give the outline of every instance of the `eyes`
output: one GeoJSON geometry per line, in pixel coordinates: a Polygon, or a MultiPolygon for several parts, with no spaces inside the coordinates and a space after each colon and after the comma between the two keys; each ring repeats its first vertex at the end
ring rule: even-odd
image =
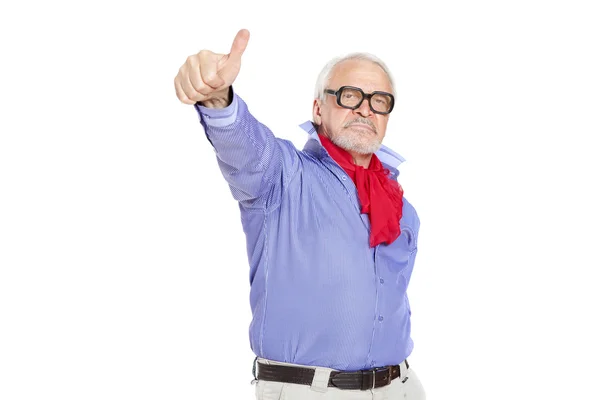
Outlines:
{"type": "MultiPolygon", "coordinates": [[[[359,106],[362,101],[364,97],[369,97],[361,91],[357,89],[353,88],[344,88],[340,95],[340,99],[344,105],[350,107],[354,107],[359,106]]],[[[392,100],[391,94],[383,93],[373,93],[370,97],[371,106],[378,111],[384,112],[390,109],[390,107],[392,100]]]]}
{"type": "Polygon", "coordinates": [[[326,88],[325,93],[336,96],[338,104],[342,107],[350,109],[358,109],[366,98],[369,103],[371,110],[379,114],[389,114],[392,110],[394,106],[394,97],[391,93],[377,91],[370,94],[365,94],[361,88],[350,86],[342,86],[336,91],[326,88]]]}

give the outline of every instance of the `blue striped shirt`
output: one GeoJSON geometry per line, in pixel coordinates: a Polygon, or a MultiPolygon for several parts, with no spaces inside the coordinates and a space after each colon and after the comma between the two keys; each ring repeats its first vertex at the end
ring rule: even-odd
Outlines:
{"type": "MultiPolygon", "coordinates": [[[[196,104],[200,122],[215,151],[218,164],[234,198],[239,202],[242,224],[246,237],[248,259],[250,268],[250,298],[252,317],[249,332],[251,349],[258,357],[296,364],[327,367],[342,370],[357,370],[401,363],[414,350],[411,336],[410,307],[406,291],[414,267],[420,221],[413,206],[404,198],[400,237],[390,245],[382,244],[374,248],[369,247],[370,226],[368,216],[361,213],[357,190],[354,183],[323,147],[310,120],[301,126],[309,137],[303,150],[298,150],[292,142],[275,137],[270,130],[251,115],[245,102],[235,92],[232,103],[224,109],[209,109],[196,104]]],[[[383,145],[376,154],[397,180],[399,164],[405,159],[383,145]]]]}

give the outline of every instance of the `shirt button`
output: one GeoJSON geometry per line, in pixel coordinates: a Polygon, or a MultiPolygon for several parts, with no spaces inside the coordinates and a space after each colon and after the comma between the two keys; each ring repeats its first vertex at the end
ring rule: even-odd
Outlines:
{"type": "Polygon", "coordinates": [[[383,284],[384,283],[384,279],[382,278],[380,278],[380,283],[383,284]]]}
{"type": "Polygon", "coordinates": [[[346,181],[347,177],[343,175],[341,178],[343,181],[346,181]]]}
{"type": "Polygon", "coordinates": [[[378,321],[383,321],[384,317],[380,315],[378,319],[380,320],[378,321]]]}

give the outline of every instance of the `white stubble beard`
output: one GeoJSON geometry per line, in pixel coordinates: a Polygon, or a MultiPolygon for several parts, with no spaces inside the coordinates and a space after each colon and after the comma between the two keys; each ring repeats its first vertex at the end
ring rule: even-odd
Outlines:
{"type": "Polygon", "coordinates": [[[346,150],[366,155],[374,153],[380,149],[381,143],[378,138],[374,133],[365,131],[361,128],[355,129],[351,127],[347,128],[343,128],[339,131],[345,131],[347,132],[335,134],[331,139],[333,143],[346,150]],[[365,140],[365,135],[373,135],[373,137],[365,140]]]}

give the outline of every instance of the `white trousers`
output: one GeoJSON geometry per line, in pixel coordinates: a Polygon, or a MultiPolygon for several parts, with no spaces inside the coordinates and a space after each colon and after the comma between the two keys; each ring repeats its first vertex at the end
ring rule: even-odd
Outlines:
{"type": "MultiPolygon", "coordinates": [[[[403,362],[401,368],[401,376],[393,380],[390,385],[368,390],[345,390],[328,386],[329,374],[334,369],[319,367],[313,367],[316,371],[311,386],[279,382],[259,380],[256,384],[256,400],[263,400],[387,400],[426,400],[426,395],[423,387],[412,367],[407,369],[403,362]]],[[[299,365],[272,361],[258,357],[258,362],[265,364],[288,365],[297,366],[299,365]]]]}

